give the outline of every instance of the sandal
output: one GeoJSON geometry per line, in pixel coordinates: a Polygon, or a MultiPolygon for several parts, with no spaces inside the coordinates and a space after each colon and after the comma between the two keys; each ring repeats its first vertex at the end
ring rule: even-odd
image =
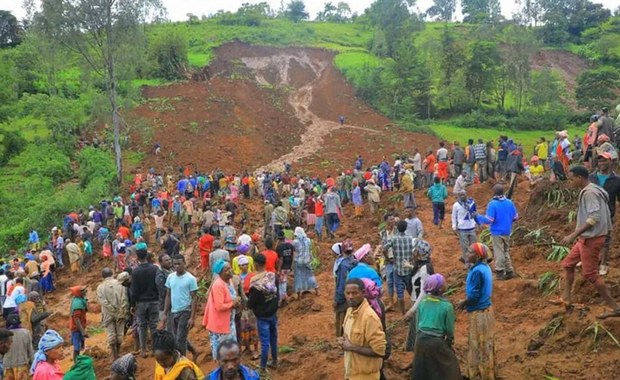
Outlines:
{"type": "Polygon", "coordinates": [[[620,309],[616,309],[616,310],[605,312],[604,313],[597,316],[597,318],[603,320],[609,318],[616,317],[620,317],[620,309]]]}

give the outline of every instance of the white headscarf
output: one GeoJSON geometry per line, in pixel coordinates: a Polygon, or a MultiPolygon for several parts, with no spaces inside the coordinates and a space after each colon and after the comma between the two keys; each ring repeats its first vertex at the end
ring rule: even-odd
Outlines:
{"type": "Polygon", "coordinates": [[[305,238],[306,236],[306,234],[303,228],[298,226],[298,227],[295,228],[294,233],[295,237],[300,238],[305,238]]]}

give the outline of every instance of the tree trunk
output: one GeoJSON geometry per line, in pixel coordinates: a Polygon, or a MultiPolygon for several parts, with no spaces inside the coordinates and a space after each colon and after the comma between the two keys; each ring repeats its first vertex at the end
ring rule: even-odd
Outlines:
{"type": "Polygon", "coordinates": [[[122,180],[122,158],[120,140],[120,124],[121,122],[116,99],[116,90],[115,83],[113,83],[112,88],[109,94],[112,111],[113,126],[114,140],[114,146],[115,158],[117,173],[117,183],[120,187],[122,180]]]}
{"type": "Polygon", "coordinates": [[[105,45],[108,79],[108,94],[112,112],[112,116],[114,139],[114,148],[117,173],[117,183],[120,188],[122,181],[122,157],[120,141],[120,127],[121,121],[117,101],[117,87],[115,69],[115,63],[113,49],[115,42],[112,38],[112,26],[111,9],[107,8],[107,23],[106,27],[107,31],[106,46],[105,45]]]}

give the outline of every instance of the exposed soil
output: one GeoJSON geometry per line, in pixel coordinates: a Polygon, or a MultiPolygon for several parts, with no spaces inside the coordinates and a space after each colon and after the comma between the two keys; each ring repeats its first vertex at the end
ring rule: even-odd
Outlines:
{"type": "MultiPolygon", "coordinates": [[[[437,141],[428,135],[405,132],[389,125],[389,120],[373,111],[355,98],[353,90],[332,63],[333,53],[322,49],[257,47],[233,41],[216,49],[216,58],[206,70],[211,78],[209,82],[190,82],[161,87],[146,87],[142,94],[149,100],[135,111],[135,115],[146,120],[147,124],[155,126],[152,140],[136,147],[147,153],[144,165],[161,170],[169,170],[191,163],[202,170],[218,167],[236,171],[243,170],[282,170],[284,162],[291,162],[297,171],[320,175],[334,174],[334,164],[348,168],[353,153],[362,155],[370,162],[377,162],[384,156],[411,150],[414,143],[424,149],[437,141]],[[156,158],[152,153],[151,142],[161,142],[162,154],[156,158]],[[341,126],[338,121],[340,114],[346,117],[345,125],[341,126]]],[[[140,141],[145,139],[136,132],[131,140],[140,141]]]]}
{"type": "MultiPolygon", "coordinates": [[[[424,148],[436,142],[433,137],[405,132],[390,125],[388,120],[372,111],[354,97],[352,90],[331,63],[332,53],[315,49],[253,47],[239,43],[230,43],[217,50],[217,58],[208,69],[210,83],[193,82],[143,90],[148,99],[169,99],[165,102],[153,101],[142,106],[135,112],[155,126],[153,141],[161,141],[163,153],[159,158],[147,153],[142,170],[150,166],[162,171],[192,162],[204,171],[219,167],[228,172],[245,169],[276,168],[290,158],[295,171],[321,175],[334,174],[351,167],[357,153],[363,154],[367,162],[377,162],[382,157],[411,150],[414,145],[424,148]],[[197,133],[187,129],[191,121],[203,121],[197,133]],[[336,121],[341,113],[347,117],[346,125],[341,127],[336,121]]],[[[587,309],[569,314],[547,302],[553,295],[543,295],[537,287],[539,276],[548,271],[561,272],[559,263],[546,261],[549,246],[525,237],[532,230],[545,226],[543,241],[559,240],[574,228],[574,222],[567,221],[574,204],[569,202],[558,208],[548,206],[546,193],[552,186],[545,182],[532,191],[526,182],[520,182],[514,199],[522,216],[514,233],[512,256],[519,278],[495,283],[493,299],[496,319],[496,352],[501,376],[505,379],[542,379],[546,374],[565,379],[618,379],[617,370],[620,363],[619,348],[602,329],[595,340],[589,327],[602,310],[601,301],[590,285],[578,278],[575,300],[586,304],[587,309]],[[550,334],[549,323],[561,319],[561,324],[550,334]]],[[[334,338],[331,306],[334,283],[331,273],[333,258],[328,242],[319,244],[321,267],[317,274],[321,296],[308,295],[282,308],[279,313],[279,345],[294,348],[293,352],[280,355],[281,367],[270,375],[272,379],[343,379],[343,360],[334,338]]],[[[417,192],[419,215],[427,231],[427,238],[433,246],[434,269],[446,276],[449,288],[457,288],[449,298],[454,302],[463,299],[465,271],[458,259],[460,252],[457,239],[449,228],[441,230],[432,225],[432,207],[422,192],[417,192]]],[[[353,207],[347,204],[337,241],[351,237],[356,247],[368,242],[374,246],[379,242],[378,227],[380,220],[366,209],[364,219],[353,220],[353,207]]],[[[399,370],[412,359],[412,354],[403,352],[408,327],[397,312],[386,315],[394,346],[392,356],[386,364],[387,379],[408,379],[408,373],[399,370]]],[[[99,280],[99,262],[96,270],[77,279],[60,277],[59,289],[47,302],[59,312],[50,321],[52,327],[67,330],[67,287],[75,282],[88,283],[92,292],[99,280]]],[[[620,236],[615,232],[610,273],[606,278],[616,299],[620,299],[620,272],[617,268],[620,236]]],[[[467,315],[458,312],[455,349],[463,368],[467,349],[467,315]]],[[[491,184],[474,185],[471,192],[482,211],[491,196],[491,184]]],[[[189,338],[201,351],[210,352],[208,337],[203,327],[195,327],[189,338]]],[[[139,379],[152,379],[154,368],[153,359],[140,360],[139,379]]],[[[261,202],[254,199],[246,201],[255,225],[261,225],[261,202]]],[[[400,210],[402,205],[392,193],[382,194],[381,208],[400,210]]],[[[608,320],[600,323],[615,336],[620,337],[620,320],[608,320]]],[[[87,346],[105,349],[103,333],[99,332],[87,340],[87,346]]],[[[98,378],[104,378],[109,372],[108,358],[96,360],[98,378]]],[[[186,253],[196,274],[197,260],[190,243],[186,253]]],[[[199,365],[206,372],[215,367],[208,355],[199,365]]],[[[125,337],[124,352],[132,350],[131,338],[125,337]]],[[[94,305],[89,321],[98,322],[97,309],[94,305]]],[[[148,152],[151,145],[143,144],[135,147],[148,152]]],[[[454,199],[449,197],[447,215],[454,199]]],[[[243,361],[256,366],[247,356],[243,361]]]]}
{"type": "Polygon", "coordinates": [[[562,50],[544,50],[540,49],[530,57],[532,69],[537,70],[548,68],[552,69],[560,74],[566,87],[567,94],[561,98],[566,103],[572,107],[576,108],[575,94],[576,82],[578,76],[589,67],[586,60],[570,52],[562,50]]]}

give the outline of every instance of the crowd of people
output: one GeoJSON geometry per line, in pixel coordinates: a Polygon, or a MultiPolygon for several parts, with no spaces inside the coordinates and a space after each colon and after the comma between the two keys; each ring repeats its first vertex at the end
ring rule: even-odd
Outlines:
{"type": "Polygon", "coordinates": [[[137,173],[125,197],[119,196],[65,215],[61,227],[52,227],[46,240],[34,229],[29,230],[27,253],[9,252],[10,262],[0,262],[0,300],[6,328],[0,331],[4,379],[94,379],[93,360],[83,353],[88,339],[88,288],[82,284],[70,287],[69,327],[74,366],[64,375],[59,367],[64,340],[56,330],[47,329],[46,293],[55,292],[55,278],[68,271],[78,283],[79,274],[91,271],[95,259],[104,263],[96,293],[111,358],[111,379],[135,379],[139,364],[133,353],[122,355],[123,338],[131,332],[139,356],[156,358],[155,379],[258,379],[260,375],[278,369],[278,310],[308,293],[321,295],[314,272],[320,264],[318,246],[328,242],[334,254],[332,274],[335,284],[333,298],[335,336],[344,354],[344,379],[385,379],[384,364],[393,351],[385,314],[397,310],[410,325],[405,350],[416,353],[409,367],[412,379],[493,379],[498,378],[494,341],[493,280],[508,281],[518,276],[511,259],[511,233],[519,215],[512,198],[519,175],[525,175],[532,185],[548,176],[553,180],[571,179],[580,189],[575,232],[562,240],[563,245],[577,241],[563,263],[565,283],[561,297],[552,301],[571,309],[571,288],[579,262],[585,278],[594,285],[610,309],[598,317],[620,317],[620,309],[601,276],[605,274],[616,200],[620,198],[620,179],[612,171],[617,165],[617,152],[609,137],[613,135],[613,120],[606,113],[592,119],[579,154],[565,131],[558,132],[550,145],[542,137],[529,163],[523,159],[523,149],[506,136],[499,137],[496,151],[493,143],[470,140],[465,148],[440,142],[436,151],[429,150],[424,159],[416,148],[411,156],[399,155],[392,165],[385,157],[378,164],[364,166],[364,156],[358,155],[351,169],[325,178],[294,175],[290,163],[280,172],[226,174],[219,168],[207,174],[184,166],[176,174],[137,173]],[[460,247],[459,259],[466,273],[465,298],[455,306],[443,296],[447,281],[433,264],[433,229],[425,228],[417,215],[416,190],[431,202],[435,228],[444,229],[448,186],[452,186],[451,226],[460,247]],[[368,243],[356,247],[351,239],[337,239],[347,203],[353,205],[353,224],[366,213],[383,220],[375,249],[368,243]],[[454,350],[455,309],[466,310],[469,320],[466,366],[462,372],[454,350]],[[189,339],[197,319],[209,335],[211,357],[220,366],[206,377],[198,364],[207,350],[189,339]],[[493,181],[492,198],[482,213],[468,190],[472,183],[493,181]],[[385,191],[400,195],[399,206],[386,212],[381,206],[385,191]],[[478,241],[478,232],[488,225],[492,247],[478,241]],[[248,360],[258,360],[257,371],[241,363],[244,352],[248,360]],[[250,212],[259,199],[263,210],[250,212]]]}

